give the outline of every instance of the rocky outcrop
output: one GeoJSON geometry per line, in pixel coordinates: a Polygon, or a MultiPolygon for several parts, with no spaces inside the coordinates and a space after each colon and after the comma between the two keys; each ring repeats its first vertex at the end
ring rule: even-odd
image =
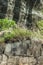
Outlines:
{"type": "Polygon", "coordinates": [[[26,65],[24,64],[29,65],[43,65],[43,41],[42,41],[38,39],[35,39],[35,38],[31,40],[23,40],[18,42],[10,43],[5,43],[4,47],[3,45],[1,46],[0,47],[0,54],[1,52],[0,57],[0,64],[3,65],[7,65],[5,64],[9,65],[13,65],[11,64],[15,65],[18,64],[18,65],[22,64],[20,65],[26,65]],[[2,50],[1,51],[1,49],[2,49],[2,50]],[[3,52],[2,53],[2,51],[3,51],[3,52]]]}
{"type": "Polygon", "coordinates": [[[21,57],[17,56],[11,56],[7,57],[6,55],[0,55],[0,65],[43,65],[43,56],[40,56],[38,59],[38,63],[37,60],[33,57],[23,57],[19,56],[21,57]]]}
{"type": "Polygon", "coordinates": [[[0,60],[1,64],[0,62],[1,65],[7,65],[5,64],[10,65],[35,65],[36,63],[36,59],[33,58],[35,57],[28,57],[30,58],[26,57],[22,57],[14,56],[9,56],[9,59],[6,55],[2,55],[2,57],[0,54],[0,60]]]}

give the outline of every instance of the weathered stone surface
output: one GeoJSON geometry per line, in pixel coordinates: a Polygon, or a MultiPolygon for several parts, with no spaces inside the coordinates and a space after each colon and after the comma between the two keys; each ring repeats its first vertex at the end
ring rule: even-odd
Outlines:
{"type": "Polygon", "coordinates": [[[11,44],[7,43],[9,44],[6,44],[5,51],[6,54],[10,54],[11,52],[11,44]]]}
{"type": "Polygon", "coordinates": [[[0,64],[2,61],[2,55],[0,55],[0,64]]]}
{"type": "Polygon", "coordinates": [[[6,53],[9,54],[14,55],[27,56],[33,56],[37,58],[42,55],[43,57],[43,48],[42,43],[38,40],[24,40],[26,41],[22,41],[13,43],[9,44],[11,43],[6,44],[5,53],[6,55],[6,53]]]}
{"type": "Polygon", "coordinates": [[[41,56],[43,56],[43,43],[41,46],[41,56]]]}
{"type": "Polygon", "coordinates": [[[0,45],[0,54],[3,54],[4,52],[4,47],[0,45]]]}
{"type": "Polygon", "coordinates": [[[38,39],[34,40],[36,39],[32,40],[31,49],[32,53],[34,57],[39,57],[41,54],[41,43],[38,39]]]}
{"type": "Polygon", "coordinates": [[[19,55],[26,56],[30,56],[31,54],[30,48],[31,44],[30,46],[30,40],[26,40],[28,41],[25,41],[21,42],[23,41],[13,43],[9,44],[11,43],[7,44],[6,43],[5,53],[11,53],[13,55],[19,55]]]}
{"type": "Polygon", "coordinates": [[[19,65],[35,65],[36,63],[36,59],[33,58],[35,57],[21,57],[19,61],[19,65]]]}
{"type": "Polygon", "coordinates": [[[38,59],[38,65],[43,65],[43,56],[40,56],[38,59]]]}
{"type": "MultiPolygon", "coordinates": [[[[6,65],[7,64],[7,65],[43,65],[43,42],[40,41],[38,39],[35,39],[35,38],[31,40],[23,40],[18,42],[14,42],[14,43],[7,43],[7,44],[5,44],[4,48],[5,47],[5,50],[4,53],[1,53],[1,51],[0,51],[1,55],[0,55],[0,65],[6,65]],[[5,54],[5,55],[4,55],[5,54]]],[[[0,48],[3,50],[3,46],[0,45],[0,48]]]]}
{"type": "Polygon", "coordinates": [[[10,65],[35,65],[36,63],[36,59],[33,57],[25,57],[19,56],[21,57],[17,56],[9,56],[9,59],[7,56],[3,55],[2,62],[0,64],[3,65],[7,65],[5,64],[10,65]]]}
{"type": "Polygon", "coordinates": [[[7,63],[7,56],[6,55],[2,55],[2,59],[0,65],[6,65],[7,63]]]}

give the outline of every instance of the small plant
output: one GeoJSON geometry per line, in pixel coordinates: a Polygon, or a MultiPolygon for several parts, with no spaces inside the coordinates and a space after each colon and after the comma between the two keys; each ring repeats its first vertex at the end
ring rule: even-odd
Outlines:
{"type": "Polygon", "coordinates": [[[9,29],[10,27],[14,27],[16,25],[15,21],[6,19],[0,19],[0,31],[3,30],[9,29]]]}
{"type": "Polygon", "coordinates": [[[20,38],[18,37],[22,38],[26,37],[24,38],[29,37],[31,36],[31,32],[20,28],[19,29],[17,28],[13,30],[11,31],[13,32],[5,32],[3,37],[4,37],[5,40],[9,40],[15,38],[20,38]]]}
{"type": "Polygon", "coordinates": [[[4,37],[0,37],[0,43],[4,43],[4,37]]]}
{"type": "Polygon", "coordinates": [[[43,20],[39,21],[38,20],[37,24],[40,29],[43,29],[43,20]]]}
{"type": "Polygon", "coordinates": [[[40,32],[43,36],[43,20],[39,21],[38,20],[37,24],[40,30],[40,32]]]}
{"type": "Polygon", "coordinates": [[[38,22],[37,23],[37,24],[40,29],[40,30],[37,31],[37,32],[33,30],[33,31],[29,29],[30,30],[26,29],[25,29],[18,27],[16,23],[14,23],[16,22],[11,20],[5,19],[0,19],[0,31],[1,33],[3,29],[4,31],[4,32],[1,36],[0,34],[0,43],[2,43],[6,41],[10,41],[15,39],[19,39],[20,40],[26,38],[31,38],[29,37],[34,38],[34,37],[38,38],[42,38],[43,40],[43,20],[38,22]],[[11,29],[9,31],[9,28],[13,28],[11,29]],[[7,31],[5,31],[5,30],[6,30],[7,31]]]}

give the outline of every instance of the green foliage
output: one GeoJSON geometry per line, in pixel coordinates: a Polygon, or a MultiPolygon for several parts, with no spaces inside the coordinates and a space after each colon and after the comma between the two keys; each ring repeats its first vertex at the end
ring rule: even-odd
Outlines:
{"type": "Polygon", "coordinates": [[[6,19],[0,19],[0,33],[3,29],[5,32],[4,31],[4,35],[3,33],[1,37],[0,35],[0,43],[2,43],[7,40],[11,41],[11,40],[16,38],[17,39],[18,37],[19,40],[22,39],[30,37],[32,38],[36,37],[37,38],[42,38],[43,40],[43,20],[42,20],[38,22],[37,23],[37,24],[40,29],[41,30],[36,31],[38,32],[34,31],[21,28],[16,25],[15,21],[10,20],[6,19]],[[9,28],[13,28],[10,30],[9,32],[9,28]],[[16,28],[16,26],[17,26],[17,27],[16,28]],[[5,31],[5,30],[6,30],[7,31],[5,31]],[[41,34],[40,35],[40,33],[41,33],[41,34]]]}
{"type": "Polygon", "coordinates": [[[10,32],[12,33],[6,33],[4,34],[4,38],[5,40],[9,40],[13,38],[14,37],[14,33],[10,32]]]}
{"type": "Polygon", "coordinates": [[[43,36],[43,20],[39,21],[38,20],[37,24],[40,30],[40,32],[43,36]]]}
{"type": "Polygon", "coordinates": [[[0,43],[4,43],[4,37],[0,37],[0,43]]]}
{"type": "Polygon", "coordinates": [[[0,31],[3,30],[9,29],[10,27],[14,27],[16,25],[15,21],[6,19],[0,19],[0,31]]]}
{"type": "Polygon", "coordinates": [[[43,13],[43,9],[41,9],[42,15],[43,13]]]}
{"type": "Polygon", "coordinates": [[[18,28],[15,29],[11,32],[5,32],[3,37],[4,37],[5,40],[10,40],[14,38],[14,39],[17,38],[24,38],[32,36],[31,35],[31,31],[28,31],[24,29],[18,28]]]}
{"type": "Polygon", "coordinates": [[[38,20],[37,24],[40,29],[43,29],[43,20],[39,21],[38,20]]]}
{"type": "Polygon", "coordinates": [[[43,36],[43,30],[42,30],[40,32],[43,36]]]}

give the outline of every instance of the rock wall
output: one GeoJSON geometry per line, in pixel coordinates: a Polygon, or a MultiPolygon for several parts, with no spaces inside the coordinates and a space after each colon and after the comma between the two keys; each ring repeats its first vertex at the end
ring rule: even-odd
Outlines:
{"type": "Polygon", "coordinates": [[[43,65],[43,42],[41,40],[37,39],[34,39],[30,40],[25,40],[17,42],[11,43],[5,43],[5,45],[1,44],[3,45],[0,45],[0,65],[43,65]]]}

